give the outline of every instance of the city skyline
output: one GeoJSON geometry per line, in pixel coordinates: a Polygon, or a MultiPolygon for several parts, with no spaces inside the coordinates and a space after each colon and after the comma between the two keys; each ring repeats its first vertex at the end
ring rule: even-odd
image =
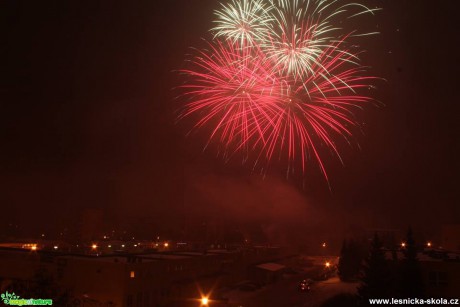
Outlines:
{"type": "Polygon", "coordinates": [[[106,221],[115,225],[141,224],[150,232],[149,223],[162,228],[180,228],[186,219],[206,220],[217,218],[223,211],[228,221],[237,225],[256,223],[280,232],[288,226],[320,233],[335,232],[327,224],[333,224],[339,229],[376,227],[405,229],[410,225],[422,232],[434,232],[444,224],[458,223],[459,214],[455,196],[458,131],[455,116],[455,65],[447,59],[455,59],[457,48],[453,13],[455,4],[449,1],[438,7],[425,0],[416,6],[407,2],[371,1],[366,5],[383,8],[367,23],[381,33],[360,42],[367,51],[362,56],[374,74],[386,80],[378,83],[376,98],[386,106],[366,108],[364,117],[366,124],[363,134],[357,136],[361,149],[343,146],[343,166],[334,156],[327,159],[331,191],[318,169],[313,168],[304,175],[286,175],[282,168],[274,167],[266,173],[255,173],[251,166],[236,160],[226,162],[211,149],[204,151],[199,135],[184,137],[186,126],[175,123],[176,93],[172,88],[178,85],[177,70],[184,66],[184,55],[204,37],[209,37],[213,11],[218,5],[217,1],[183,1],[156,3],[145,1],[135,5],[113,3],[110,9],[96,5],[74,7],[70,4],[24,4],[9,1],[2,3],[2,18],[8,22],[1,89],[1,132],[3,143],[0,156],[3,212],[13,224],[22,223],[27,234],[60,229],[62,225],[77,225],[82,212],[87,209],[102,210],[106,221]],[[445,46],[438,43],[453,40],[445,46]]]}

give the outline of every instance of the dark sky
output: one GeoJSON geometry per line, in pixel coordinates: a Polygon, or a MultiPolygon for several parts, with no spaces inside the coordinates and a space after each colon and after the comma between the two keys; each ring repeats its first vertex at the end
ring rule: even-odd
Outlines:
{"type": "Polygon", "coordinates": [[[404,228],[410,224],[423,231],[434,232],[444,223],[460,223],[457,194],[458,178],[458,74],[459,36],[457,30],[456,1],[452,0],[438,4],[432,1],[375,0],[362,3],[383,8],[376,17],[364,19],[364,26],[382,33],[359,42],[367,51],[362,58],[373,74],[383,78],[374,94],[385,106],[367,108],[361,116],[366,123],[363,135],[357,136],[361,149],[343,147],[344,167],[334,157],[326,158],[332,193],[318,171],[314,169],[302,179],[297,176],[286,178],[284,172],[272,171],[262,178],[238,161],[223,163],[212,150],[203,153],[199,136],[184,137],[185,127],[174,123],[175,93],[172,89],[180,82],[174,71],[183,67],[189,47],[201,44],[201,38],[208,37],[217,1],[210,0],[126,1],[8,1],[0,2],[2,24],[0,96],[0,199],[2,218],[20,224],[28,234],[75,225],[86,209],[96,209],[102,211],[105,225],[117,227],[139,227],[146,230],[177,228],[187,220],[210,220],[225,217],[226,222],[240,224],[257,222],[268,232],[281,236],[288,224],[329,232],[356,226],[381,228],[390,227],[404,228]]]}

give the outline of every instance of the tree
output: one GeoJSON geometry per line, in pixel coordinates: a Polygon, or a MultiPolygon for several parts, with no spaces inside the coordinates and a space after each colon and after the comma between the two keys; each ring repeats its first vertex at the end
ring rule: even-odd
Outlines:
{"type": "Polygon", "coordinates": [[[344,239],[339,260],[338,267],[338,275],[342,281],[352,281],[356,279],[358,275],[360,270],[363,257],[362,249],[360,245],[353,240],[345,241],[344,239]]]}
{"type": "Polygon", "coordinates": [[[339,260],[338,265],[338,274],[341,281],[350,281],[352,278],[352,272],[350,262],[350,255],[349,255],[347,242],[348,241],[344,240],[342,246],[339,260]]]}
{"type": "Polygon", "coordinates": [[[419,261],[417,257],[417,250],[416,245],[411,228],[409,228],[407,234],[405,249],[403,250],[404,258],[401,263],[399,271],[399,293],[400,297],[415,297],[419,298],[424,297],[424,286],[419,261]]]}
{"type": "Polygon", "coordinates": [[[20,295],[21,298],[29,299],[30,298],[53,299],[53,305],[62,306],[78,306],[73,303],[74,299],[68,290],[60,288],[49,272],[42,268],[36,271],[32,279],[28,281],[14,280],[5,289],[20,295]]]}
{"type": "Polygon", "coordinates": [[[370,298],[388,298],[392,296],[392,279],[387,260],[385,256],[385,251],[383,248],[382,243],[377,234],[375,234],[371,244],[368,256],[364,263],[363,273],[361,277],[361,284],[358,289],[358,294],[363,305],[367,305],[370,298]]]}

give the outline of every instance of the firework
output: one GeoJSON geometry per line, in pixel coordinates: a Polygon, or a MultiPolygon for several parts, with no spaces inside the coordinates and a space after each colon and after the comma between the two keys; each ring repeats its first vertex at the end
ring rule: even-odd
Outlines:
{"type": "Polygon", "coordinates": [[[355,57],[345,50],[340,54],[336,53],[341,44],[339,41],[335,46],[325,50],[318,58],[318,64],[311,65],[312,72],[306,80],[285,82],[281,89],[278,104],[279,110],[272,119],[273,128],[266,136],[266,145],[264,149],[264,153],[267,160],[271,160],[276,152],[285,152],[289,166],[294,165],[296,161],[301,161],[302,172],[306,172],[307,159],[316,160],[326,180],[327,174],[321,156],[322,148],[329,148],[340,160],[340,154],[335,142],[338,137],[347,140],[352,136],[352,128],[358,125],[353,113],[353,109],[359,109],[372,99],[365,95],[358,95],[357,91],[362,88],[367,88],[369,82],[374,77],[365,77],[363,68],[355,67],[346,61],[347,57],[355,57]]]}
{"type": "Polygon", "coordinates": [[[194,114],[200,114],[200,118],[195,125],[195,129],[207,125],[212,126],[212,131],[209,139],[218,138],[228,148],[233,147],[237,150],[248,147],[252,140],[253,145],[264,141],[266,132],[271,126],[271,119],[274,115],[272,107],[278,99],[277,78],[271,71],[272,68],[258,49],[245,50],[240,48],[238,44],[227,41],[221,42],[209,43],[209,50],[200,50],[193,60],[191,69],[182,71],[193,81],[182,86],[186,96],[190,97],[190,102],[185,105],[179,118],[190,116],[194,114]]]}
{"type": "MultiPolygon", "coordinates": [[[[351,18],[359,15],[364,12],[371,13],[375,11],[359,4],[352,3],[340,6],[335,5],[340,1],[334,0],[271,0],[273,16],[270,33],[262,43],[268,57],[273,60],[277,70],[281,72],[286,76],[290,76],[296,79],[303,79],[314,73],[313,66],[321,65],[318,59],[325,50],[331,51],[344,45],[343,36],[350,36],[350,33],[346,34],[340,33],[341,28],[331,23],[333,19],[342,18],[351,18]]],[[[337,54],[345,55],[342,60],[357,61],[357,59],[345,53],[341,50],[335,50],[337,54]]]]}
{"type": "Polygon", "coordinates": [[[242,46],[252,45],[258,42],[265,40],[271,26],[273,19],[270,13],[272,6],[266,3],[262,0],[231,0],[233,1],[225,5],[223,3],[220,10],[216,10],[215,13],[217,20],[215,20],[216,25],[211,31],[215,32],[215,37],[225,38],[230,40],[234,43],[238,41],[241,47],[242,46]]]}
{"type": "Polygon", "coordinates": [[[315,160],[327,180],[327,175],[322,158],[325,150],[330,151],[341,160],[336,140],[343,139],[349,142],[353,135],[353,128],[358,125],[353,112],[370,101],[370,97],[359,93],[367,89],[374,78],[366,76],[366,69],[359,64],[359,50],[347,42],[355,31],[345,32],[332,22],[338,18],[350,18],[374,11],[358,4],[347,4],[338,6],[338,0],[233,0],[215,12],[217,17],[213,41],[208,43],[208,49],[197,52],[191,61],[191,68],[182,71],[188,78],[182,88],[188,100],[181,109],[179,119],[196,116],[195,129],[210,128],[209,141],[216,140],[229,152],[245,151],[248,156],[252,154],[256,163],[263,161],[268,164],[277,157],[287,162],[289,169],[300,162],[302,171],[306,171],[308,160],[315,160]]]}

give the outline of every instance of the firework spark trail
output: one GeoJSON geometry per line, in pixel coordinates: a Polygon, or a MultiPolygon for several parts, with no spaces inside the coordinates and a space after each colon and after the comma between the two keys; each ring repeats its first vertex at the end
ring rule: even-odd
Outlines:
{"type": "Polygon", "coordinates": [[[291,75],[296,78],[302,78],[311,73],[311,66],[317,62],[316,59],[322,53],[323,49],[330,46],[329,41],[333,38],[325,35],[331,31],[329,24],[321,21],[320,17],[315,14],[307,15],[307,11],[314,13],[313,2],[298,0],[291,1],[279,0],[272,0],[274,16],[272,24],[272,30],[267,37],[269,38],[261,43],[269,58],[271,58],[285,75],[291,75]]]}
{"type": "Polygon", "coordinates": [[[336,156],[340,159],[340,154],[334,141],[334,135],[345,139],[352,136],[351,127],[359,125],[353,118],[352,109],[357,108],[370,101],[369,97],[355,94],[359,88],[367,87],[366,82],[374,78],[360,76],[361,69],[354,67],[343,67],[350,63],[342,60],[354,56],[344,49],[341,54],[335,54],[338,48],[329,48],[318,58],[322,63],[311,67],[313,72],[309,78],[302,82],[293,82],[287,83],[286,88],[283,92],[283,99],[279,101],[280,112],[276,112],[274,129],[268,134],[265,152],[267,159],[271,160],[277,147],[280,152],[287,152],[288,164],[300,159],[304,173],[305,171],[308,151],[312,153],[326,179],[327,175],[319,153],[319,145],[323,144],[334,152],[336,156]],[[328,79],[324,76],[326,72],[331,75],[328,79]]]}
{"type": "Polygon", "coordinates": [[[192,61],[196,69],[182,71],[195,81],[182,86],[186,91],[185,95],[191,97],[192,101],[185,105],[180,118],[186,117],[199,112],[204,115],[195,125],[195,129],[210,123],[215,125],[210,136],[210,140],[220,134],[220,141],[227,146],[237,142],[236,150],[248,145],[253,138],[256,144],[260,141],[265,142],[265,131],[271,126],[273,111],[269,104],[275,104],[277,91],[273,90],[277,79],[270,72],[271,68],[260,52],[252,50],[252,55],[229,41],[219,42],[215,45],[209,44],[211,49],[207,51],[200,51],[198,56],[192,61]]]}
{"type": "Polygon", "coordinates": [[[258,42],[265,40],[265,35],[266,36],[273,20],[270,13],[272,6],[263,0],[231,0],[233,1],[225,5],[221,3],[221,9],[214,12],[218,20],[215,20],[216,26],[210,30],[215,33],[215,37],[224,37],[230,40],[234,43],[238,41],[241,47],[250,46],[258,42]]]}
{"type": "Polygon", "coordinates": [[[342,161],[335,139],[345,139],[348,143],[353,136],[353,128],[359,125],[353,113],[373,99],[359,92],[368,88],[375,78],[366,75],[367,69],[359,64],[359,52],[347,41],[353,36],[358,36],[355,31],[345,32],[332,22],[335,18],[351,18],[375,11],[354,3],[338,6],[339,0],[233,0],[215,12],[217,17],[213,41],[209,42],[209,50],[199,51],[191,61],[193,67],[182,71],[189,79],[182,87],[189,100],[183,107],[179,119],[195,115],[200,116],[193,128],[199,129],[204,126],[212,127],[208,143],[215,138],[230,152],[255,152],[257,162],[263,158],[267,165],[278,155],[280,160],[287,160],[288,171],[298,163],[305,174],[308,160],[315,160],[324,177],[328,180],[325,166],[322,160],[324,149],[328,149],[342,161]],[[350,7],[358,11],[353,13],[350,7]]]}

